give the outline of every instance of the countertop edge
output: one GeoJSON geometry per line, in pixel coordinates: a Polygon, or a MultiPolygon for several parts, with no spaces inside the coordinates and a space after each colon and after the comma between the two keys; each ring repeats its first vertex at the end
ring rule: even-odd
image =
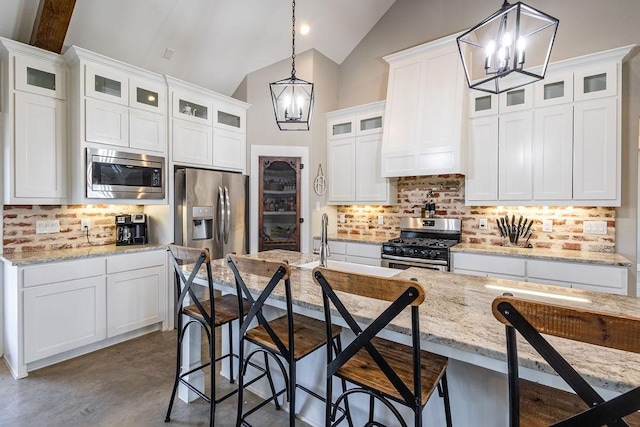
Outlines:
{"type": "Polygon", "coordinates": [[[20,266],[58,262],[87,258],[142,252],[166,249],[167,245],[161,244],[146,244],[148,245],[125,246],[105,245],[46,251],[14,254],[0,254],[0,260],[6,264],[12,266],[20,266]]]}
{"type": "Polygon", "coordinates": [[[623,256],[616,253],[576,251],[568,250],[553,250],[545,249],[542,251],[536,251],[536,249],[480,245],[476,244],[460,243],[450,248],[450,252],[467,253],[474,253],[478,254],[527,258],[538,259],[552,261],[559,261],[607,265],[612,266],[631,267],[632,263],[623,256]]]}

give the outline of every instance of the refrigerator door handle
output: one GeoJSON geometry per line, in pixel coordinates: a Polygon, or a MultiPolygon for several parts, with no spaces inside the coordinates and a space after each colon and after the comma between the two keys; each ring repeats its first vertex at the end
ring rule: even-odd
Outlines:
{"type": "Polygon", "coordinates": [[[218,186],[218,199],[216,217],[216,237],[218,242],[221,242],[223,238],[224,226],[225,222],[224,211],[224,207],[225,201],[222,187],[218,186]]]}
{"type": "Polygon", "coordinates": [[[226,219],[224,225],[224,243],[226,244],[228,243],[230,227],[231,217],[231,207],[230,203],[229,190],[227,186],[224,187],[225,203],[225,209],[226,219]]]}

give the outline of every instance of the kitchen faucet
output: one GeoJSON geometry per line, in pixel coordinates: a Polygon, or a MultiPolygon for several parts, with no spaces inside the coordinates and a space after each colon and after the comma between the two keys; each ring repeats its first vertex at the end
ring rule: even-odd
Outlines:
{"type": "Polygon", "coordinates": [[[321,240],[319,252],[320,256],[320,261],[319,265],[322,267],[327,267],[327,259],[330,255],[330,252],[327,240],[328,217],[326,213],[323,213],[321,221],[321,240]]]}

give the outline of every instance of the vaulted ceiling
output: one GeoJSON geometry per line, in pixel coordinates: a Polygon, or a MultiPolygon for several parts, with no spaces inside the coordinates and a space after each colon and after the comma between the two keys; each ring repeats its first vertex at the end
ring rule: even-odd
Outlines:
{"type": "MultiPolygon", "coordinates": [[[[72,45],[77,45],[143,68],[180,78],[228,95],[232,94],[246,74],[291,56],[291,2],[284,0],[77,0],[62,50],[72,45]],[[165,59],[170,49],[171,59],[165,59]]],[[[340,64],[396,0],[297,0],[296,5],[296,53],[313,48],[340,64]],[[299,28],[304,22],[312,28],[307,36],[300,35],[299,28]]],[[[40,0],[2,0],[3,6],[0,15],[0,36],[29,43],[40,0]]]]}

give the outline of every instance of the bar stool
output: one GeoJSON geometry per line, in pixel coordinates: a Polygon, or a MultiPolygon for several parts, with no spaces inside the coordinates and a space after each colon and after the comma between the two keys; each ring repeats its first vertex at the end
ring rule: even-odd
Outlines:
{"type": "MultiPolygon", "coordinates": [[[[201,398],[210,404],[210,425],[214,426],[215,405],[236,393],[237,388],[218,398],[215,395],[216,386],[215,363],[228,358],[230,377],[230,383],[234,383],[233,374],[233,358],[239,358],[232,352],[233,346],[233,330],[230,323],[239,318],[240,310],[237,297],[231,294],[220,297],[214,298],[214,293],[210,255],[208,249],[184,247],[172,244],[168,246],[168,251],[175,270],[177,291],[179,295],[176,302],[177,326],[176,373],[172,393],[166,415],[165,422],[169,422],[172,408],[179,383],[183,384],[201,398]],[[191,325],[199,325],[206,334],[208,340],[209,360],[182,373],[182,345],[185,333],[191,325]],[[185,377],[203,369],[210,366],[210,397],[188,382],[185,377]],[[216,358],[215,328],[228,324],[229,352],[216,358]],[[199,272],[206,274],[208,288],[207,299],[199,298],[194,290],[194,280],[199,272]],[[185,305],[185,299],[188,294],[191,301],[190,305],[185,305]],[[183,315],[189,317],[188,321],[184,324],[183,315]],[[199,271],[204,264],[205,272],[199,271]],[[187,271],[189,276],[185,277],[187,271]]],[[[249,309],[249,304],[245,299],[240,306],[245,314],[249,309]]]]}
{"type": "MultiPolygon", "coordinates": [[[[332,306],[356,335],[354,340],[334,357],[327,352],[327,393],[325,410],[326,426],[334,426],[342,420],[336,420],[336,412],[343,400],[347,403],[348,395],[364,394],[369,396],[369,418],[367,426],[382,426],[381,422],[375,420],[374,403],[378,400],[394,415],[399,425],[406,426],[406,422],[391,402],[396,402],[408,407],[414,412],[414,426],[422,426],[422,410],[436,388],[443,399],[447,426],[452,426],[446,375],[448,358],[420,349],[419,307],[425,299],[423,287],[415,281],[344,272],[318,267],[313,270],[314,281],[322,287],[325,321],[328,333],[332,325],[332,306]],[[337,292],[389,302],[381,311],[380,315],[362,329],[343,302],[337,292]],[[375,336],[410,305],[411,315],[411,328],[412,348],[375,336]],[[341,394],[332,406],[332,381],[335,376],[356,385],[341,394]]],[[[346,410],[350,419],[350,412],[347,405],[346,410]]]]}
{"type": "Polygon", "coordinates": [[[518,298],[506,294],[493,300],[492,310],[495,317],[506,326],[506,334],[509,392],[509,423],[510,427],[527,426],[619,426],[640,426],[640,390],[639,386],[608,401],[604,400],[557,351],[541,334],[640,354],[640,319],[600,312],[588,309],[568,307],[518,298]],[[516,338],[516,330],[547,362],[573,390],[575,394],[520,379],[518,372],[518,354],[516,338]]]}
{"type": "MultiPolygon", "coordinates": [[[[328,343],[332,343],[331,348],[339,352],[341,327],[333,325],[327,334],[324,322],[301,315],[293,312],[291,295],[290,268],[286,262],[269,261],[238,255],[227,255],[227,261],[236,278],[237,295],[245,297],[252,305],[240,327],[240,345],[239,349],[240,363],[237,421],[235,425],[250,425],[245,418],[272,401],[279,410],[278,397],[286,392],[289,403],[289,425],[294,427],[296,412],[296,390],[300,389],[323,402],[323,397],[296,382],[296,368],[297,362],[328,343]],[[266,376],[272,396],[245,412],[243,408],[243,389],[266,376]],[[278,284],[284,284],[284,297],[286,308],[286,314],[273,320],[267,321],[262,312],[266,299],[271,297],[278,284]],[[261,352],[265,365],[260,375],[245,383],[244,376],[248,366],[259,367],[250,360],[261,352]],[[275,389],[269,366],[269,357],[279,366],[285,381],[285,387],[279,391],[275,389]],[[251,274],[251,280],[261,280],[261,291],[256,299],[251,295],[247,281],[251,274]],[[254,344],[258,347],[244,358],[244,341],[254,344]],[[250,329],[250,323],[256,319],[259,325],[250,329]],[[288,365],[288,376],[284,365],[288,365]]],[[[256,288],[256,282],[251,282],[252,287],[256,288]]]]}

